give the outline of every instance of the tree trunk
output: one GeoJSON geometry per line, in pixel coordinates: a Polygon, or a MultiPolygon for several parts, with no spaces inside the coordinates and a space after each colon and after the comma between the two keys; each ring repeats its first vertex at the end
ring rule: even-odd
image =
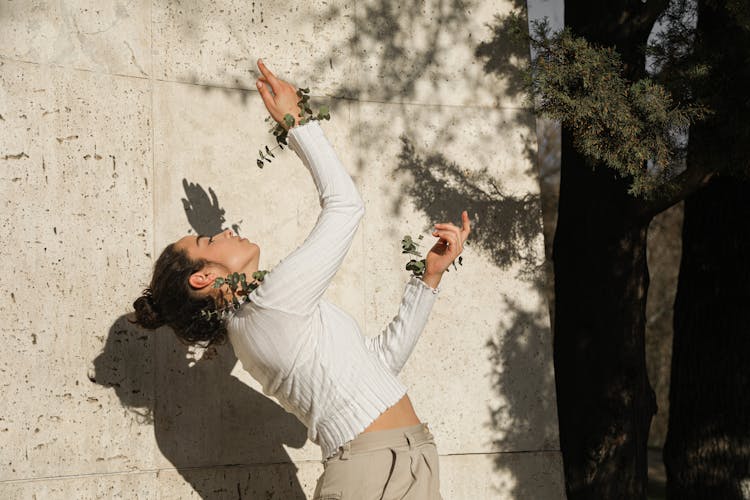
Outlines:
{"type": "Polygon", "coordinates": [[[646,239],[647,221],[631,216],[632,203],[626,192],[626,183],[606,168],[591,170],[572,148],[568,134],[563,131],[563,163],[558,224],[554,244],[556,311],[554,350],[560,436],[569,499],[592,499],[645,498],[647,479],[646,447],[650,421],[656,410],[655,397],[648,380],[645,362],[645,305],[648,283],[646,260],[646,239]]]}
{"type": "Polygon", "coordinates": [[[683,254],[675,306],[674,337],[671,374],[669,427],[664,453],[668,482],[668,498],[677,500],[706,499],[750,499],[750,330],[750,220],[750,182],[720,177],[686,200],[683,233],[683,254]]]}
{"type": "MultiPolygon", "coordinates": [[[[646,446],[650,421],[656,410],[655,397],[648,381],[645,360],[645,306],[648,284],[646,257],[646,234],[650,218],[639,215],[639,202],[626,193],[630,180],[620,178],[603,164],[593,168],[572,146],[571,131],[563,129],[560,196],[553,252],[555,291],[554,359],[561,447],[568,499],[645,499],[647,480],[646,446]]],[[[566,25],[592,42],[615,47],[622,55],[627,77],[634,80],[643,76],[645,61],[640,48],[646,41],[654,21],[665,7],[667,1],[626,1],[600,2],[589,1],[566,2],[566,25]]]]}
{"type": "Polygon", "coordinates": [[[748,96],[750,73],[747,62],[750,55],[750,36],[746,11],[744,21],[737,9],[742,2],[726,3],[701,0],[699,4],[696,46],[694,50],[701,60],[709,62],[703,86],[696,86],[695,95],[708,102],[713,111],[707,121],[691,127],[688,164],[709,164],[717,171],[735,174],[715,177],[709,185],[686,199],[683,232],[683,250],[675,307],[669,426],[664,452],[669,499],[750,499],[750,325],[750,180],[746,177],[750,166],[750,103],[748,96]]]}

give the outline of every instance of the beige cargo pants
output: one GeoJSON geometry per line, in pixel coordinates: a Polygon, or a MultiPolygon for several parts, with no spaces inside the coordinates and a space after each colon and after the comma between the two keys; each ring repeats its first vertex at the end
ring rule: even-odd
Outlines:
{"type": "Polygon", "coordinates": [[[433,435],[429,431],[427,424],[423,423],[418,425],[388,430],[364,433],[339,448],[336,454],[324,461],[324,471],[318,480],[313,500],[442,500],[439,490],[439,478],[438,455],[433,435]]]}

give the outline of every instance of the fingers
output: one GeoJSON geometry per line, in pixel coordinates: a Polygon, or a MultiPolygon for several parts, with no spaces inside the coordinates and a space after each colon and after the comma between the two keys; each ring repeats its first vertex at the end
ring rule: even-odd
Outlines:
{"type": "Polygon", "coordinates": [[[467,211],[464,210],[462,213],[462,228],[459,229],[458,227],[451,223],[439,223],[435,224],[435,228],[448,230],[455,232],[459,236],[462,243],[467,239],[471,229],[470,221],[468,215],[467,211]]]}
{"type": "Polygon", "coordinates": [[[464,239],[460,229],[454,225],[450,223],[439,223],[435,224],[435,228],[441,230],[449,231],[451,233],[455,235],[456,239],[463,243],[464,239]]]}
{"type": "Polygon", "coordinates": [[[270,111],[275,104],[273,96],[268,88],[265,84],[258,80],[257,87],[260,95],[266,106],[270,111]]]}
{"type": "Polygon", "coordinates": [[[465,241],[468,236],[470,232],[471,228],[468,212],[465,209],[462,213],[462,237],[463,235],[465,241]]]}
{"type": "Polygon", "coordinates": [[[438,236],[443,240],[447,241],[452,251],[456,252],[456,255],[462,251],[462,243],[459,236],[456,232],[445,229],[446,230],[435,230],[433,233],[434,236],[438,236]]]}
{"type": "Polygon", "coordinates": [[[258,67],[266,81],[271,87],[274,93],[278,93],[281,87],[281,83],[279,79],[267,68],[261,59],[258,59],[257,63],[258,67]]]}

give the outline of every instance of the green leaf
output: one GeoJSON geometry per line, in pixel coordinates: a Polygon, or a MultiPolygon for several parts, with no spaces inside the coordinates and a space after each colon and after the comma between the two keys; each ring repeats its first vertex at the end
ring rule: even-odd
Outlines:
{"type": "Polygon", "coordinates": [[[308,88],[304,88],[300,90],[304,91],[302,92],[309,93],[310,91],[310,89],[308,88]]]}
{"type": "Polygon", "coordinates": [[[325,105],[324,105],[319,108],[319,114],[326,115],[329,113],[329,107],[325,105]]]}
{"type": "Polygon", "coordinates": [[[275,156],[271,151],[270,149],[266,144],[265,149],[266,151],[268,155],[269,155],[273,158],[275,158],[275,156]]]}
{"type": "Polygon", "coordinates": [[[285,114],[283,118],[286,125],[290,128],[294,125],[295,121],[294,117],[290,114],[288,113],[286,114],[285,114]]]}
{"type": "Polygon", "coordinates": [[[259,159],[257,161],[256,159],[257,166],[262,169],[264,165],[263,161],[259,159]]]}

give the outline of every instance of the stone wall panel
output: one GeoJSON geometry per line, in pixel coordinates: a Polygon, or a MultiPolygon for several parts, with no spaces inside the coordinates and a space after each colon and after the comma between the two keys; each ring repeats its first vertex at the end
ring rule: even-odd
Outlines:
{"type": "Polygon", "coordinates": [[[213,234],[228,227],[261,246],[261,269],[270,269],[305,240],[321,211],[312,177],[292,151],[275,149],[276,158],[261,170],[256,165],[259,149],[275,146],[265,108],[254,86],[258,56],[290,83],[311,88],[313,108],[330,105],[332,119],[321,126],[365,199],[366,212],[351,249],[325,296],[353,316],[367,335],[377,335],[395,315],[409,275],[400,245],[403,235],[422,236],[423,253],[436,241],[430,234],[433,222],[459,222],[461,210],[467,209],[475,226],[459,267],[445,274],[435,309],[402,375],[419,417],[430,423],[440,454],[444,498],[563,498],[547,304],[543,301],[543,248],[533,119],[521,97],[517,69],[527,59],[527,49],[514,47],[486,24],[512,8],[511,2],[401,3],[367,1],[263,2],[158,0],[50,2],[5,2],[0,9],[0,184],[2,207],[0,261],[7,285],[0,297],[1,330],[8,354],[0,365],[0,385],[7,406],[0,418],[0,498],[310,498],[322,468],[319,448],[306,440],[306,428],[264,393],[237,361],[229,344],[219,347],[217,357],[192,363],[189,351],[167,327],[149,333],[128,323],[133,301],[150,282],[153,263],[165,246],[186,234],[213,234]]]}
{"type": "Polygon", "coordinates": [[[23,61],[50,64],[105,73],[142,77],[149,77],[151,61],[150,44],[151,1],[147,0],[122,1],[80,0],[73,2],[55,2],[48,0],[4,1],[0,15],[0,56],[23,61]]]}
{"type": "Polygon", "coordinates": [[[463,263],[443,275],[440,294],[428,323],[402,375],[420,417],[433,424],[436,432],[444,436],[441,444],[445,453],[505,451],[555,447],[557,443],[557,419],[551,363],[551,338],[540,269],[544,258],[538,185],[532,160],[534,135],[530,130],[531,115],[519,110],[478,111],[474,118],[467,109],[359,103],[355,113],[355,128],[359,130],[357,149],[367,208],[364,224],[366,258],[371,270],[366,276],[367,335],[377,335],[397,312],[403,288],[411,273],[403,268],[412,257],[401,253],[400,239],[409,234],[416,242],[421,234],[420,250],[424,256],[438,239],[430,235],[435,222],[451,222],[460,226],[460,211],[467,209],[474,228],[463,253],[463,263]]]}
{"type": "MultiPolygon", "coordinates": [[[[151,271],[152,245],[150,102],[148,83],[144,81],[1,60],[1,67],[3,131],[0,180],[4,218],[0,228],[3,242],[0,259],[7,285],[0,300],[5,346],[15,355],[4,357],[1,375],[5,402],[13,402],[3,414],[0,478],[7,479],[64,474],[103,472],[151,466],[153,445],[150,429],[139,416],[123,409],[112,392],[89,380],[95,377],[92,363],[111,332],[129,328],[123,317],[151,271]]],[[[144,339],[146,356],[126,369],[148,373],[151,361],[148,339],[144,339]]],[[[150,382],[136,389],[142,398],[152,398],[150,382]]],[[[125,375],[110,373],[110,383],[116,383],[125,375]]]]}
{"type": "Polygon", "coordinates": [[[305,75],[299,83],[313,88],[315,93],[340,96],[336,91],[345,83],[356,68],[356,63],[346,51],[347,41],[354,36],[354,25],[351,21],[353,2],[347,0],[298,2],[285,0],[272,3],[225,0],[212,0],[204,2],[183,2],[171,0],[154,2],[154,63],[157,79],[204,84],[233,88],[254,88],[254,81],[259,76],[256,64],[257,58],[264,58],[271,70],[281,74],[305,75]]]}

